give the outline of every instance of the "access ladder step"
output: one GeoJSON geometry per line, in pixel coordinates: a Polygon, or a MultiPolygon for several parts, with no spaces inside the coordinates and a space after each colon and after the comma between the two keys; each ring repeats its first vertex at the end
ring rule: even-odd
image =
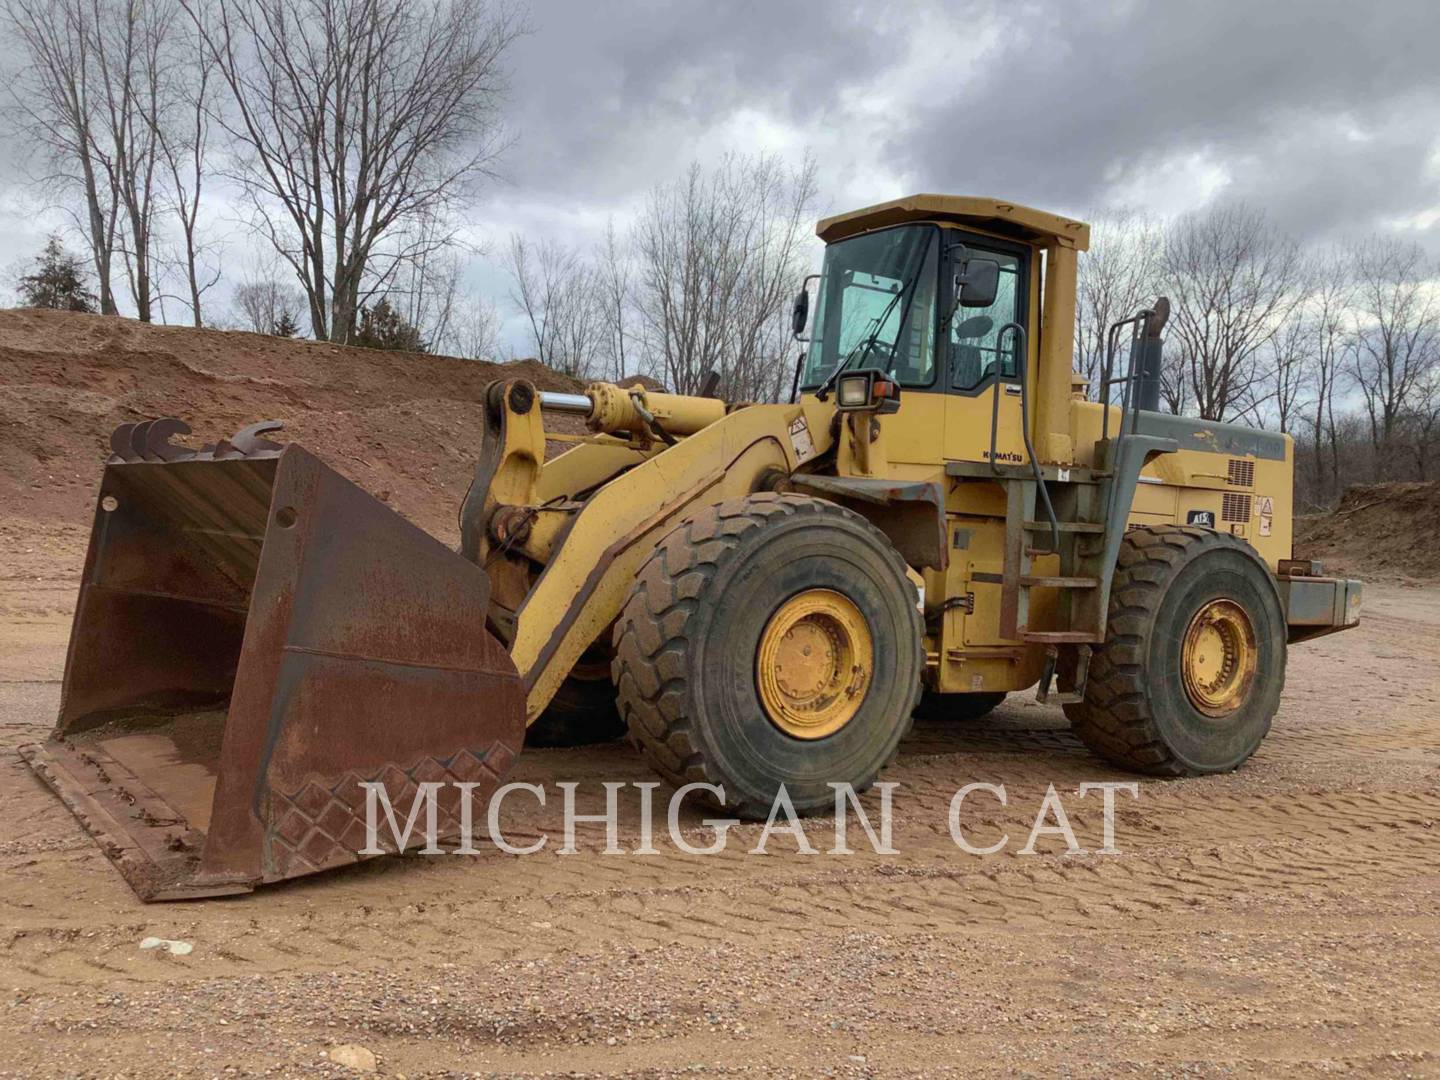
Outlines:
{"type": "Polygon", "coordinates": [[[1035,588],[1085,589],[1096,588],[1099,584],[1099,579],[1091,577],[1042,576],[1022,576],[1019,580],[1021,586],[1035,588]]]}
{"type": "Polygon", "coordinates": [[[1030,643],[1035,643],[1059,645],[1066,644],[1092,644],[1104,640],[1096,635],[1083,631],[1023,631],[1020,635],[1020,640],[1030,643]]]}
{"type": "MultiPolygon", "coordinates": [[[[1104,533],[1105,526],[1102,524],[1077,521],[1062,521],[1057,523],[1059,532],[1066,533],[1075,533],[1099,535],[1104,533]]],[[[1033,532],[1051,532],[1051,523],[1043,521],[1026,521],[1023,526],[1026,531],[1033,532]]]]}

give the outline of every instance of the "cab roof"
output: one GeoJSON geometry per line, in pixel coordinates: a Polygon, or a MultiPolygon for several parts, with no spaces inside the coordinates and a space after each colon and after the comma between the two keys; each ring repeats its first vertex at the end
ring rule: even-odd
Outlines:
{"type": "Polygon", "coordinates": [[[1042,244],[1054,243],[1080,251],[1088,250],[1090,228],[1086,223],[1000,200],[982,197],[915,194],[824,219],[817,224],[817,235],[827,244],[867,231],[915,221],[945,221],[1042,244]]]}

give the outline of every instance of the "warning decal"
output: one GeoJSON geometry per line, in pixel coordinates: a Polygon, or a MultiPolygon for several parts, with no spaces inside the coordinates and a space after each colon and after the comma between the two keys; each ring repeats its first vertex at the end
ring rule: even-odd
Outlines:
{"type": "Polygon", "coordinates": [[[1267,537],[1272,534],[1273,514],[1273,497],[1265,496],[1259,496],[1258,501],[1259,531],[1260,536],[1267,537]]]}
{"type": "Polygon", "coordinates": [[[815,455],[814,445],[806,419],[803,414],[792,421],[789,427],[789,437],[798,463],[803,464],[815,455]]]}

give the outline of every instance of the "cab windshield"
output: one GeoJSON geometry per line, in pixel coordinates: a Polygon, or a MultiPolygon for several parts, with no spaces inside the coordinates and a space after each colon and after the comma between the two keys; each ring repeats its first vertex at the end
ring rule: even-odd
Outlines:
{"type": "Polygon", "coordinates": [[[928,386],[933,382],[935,370],[935,328],[938,275],[939,229],[932,225],[912,225],[862,235],[829,245],[824,256],[814,328],[801,386],[815,390],[838,368],[882,368],[904,386],[928,386]]]}

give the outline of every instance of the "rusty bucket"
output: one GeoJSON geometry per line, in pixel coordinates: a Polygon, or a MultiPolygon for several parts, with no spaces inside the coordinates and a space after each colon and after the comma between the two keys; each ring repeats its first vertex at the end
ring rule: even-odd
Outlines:
{"type": "MultiPolygon", "coordinates": [[[[438,781],[438,825],[443,836],[458,831],[462,797],[483,801],[502,782],[524,740],[524,689],[506,650],[484,629],[490,585],[486,574],[293,443],[283,447],[260,437],[279,424],[256,425],[199,453],[169,444],[170,436],[190,431],[180,420],[160,420],[117,428],[102,484],[69,646],[59,721],[53,737],[20,752],[84,824],[143,900],[181,899],[249,891],[255,886],[354,862],[367,846],[365,782],[381,783],[399,821],[408,817],[421,783],[438,781]]],[[[377,846],[397,847],[382,810],[377,846]]],[[[407,847],[425,842],[419,827],[407,847]]]]}

